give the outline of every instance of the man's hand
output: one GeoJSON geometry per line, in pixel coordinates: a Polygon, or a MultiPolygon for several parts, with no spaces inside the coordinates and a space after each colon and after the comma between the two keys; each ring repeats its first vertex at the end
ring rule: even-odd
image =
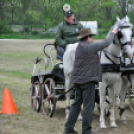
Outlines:
{"type": "Polygon", "coordinates": [[[118,30],[114,29],[111,31],[115,34],[119,33],[118,32],[118,30]]]}
{"type": "Polygon", "coordinates": [[[112,32],[116,34],[118,33],[119,25],[119,21],[118,23],[117,21],[113,27],[113,31],[112,32]]]}
{"type": "Polygon", "coordinates": [[[115,34],[119,33],[118,32],[119,26],[119,22],[116,22],[114,26],[113,27],[112,33],[113,32],[115,34]]]}

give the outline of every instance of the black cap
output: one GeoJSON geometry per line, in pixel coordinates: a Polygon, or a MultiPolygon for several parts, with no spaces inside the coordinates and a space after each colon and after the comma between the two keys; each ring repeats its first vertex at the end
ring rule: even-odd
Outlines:
{"type": "Polygon", "coordinates": [[[74,14],[73,11],[69,10],[71,11],[64,12],[64,16],[66,17],[69,17],[73,15],[74,14]]]}

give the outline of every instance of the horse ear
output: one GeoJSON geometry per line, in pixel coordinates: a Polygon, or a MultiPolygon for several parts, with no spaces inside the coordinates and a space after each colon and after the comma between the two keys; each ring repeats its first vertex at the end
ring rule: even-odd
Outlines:
{"type": "Polygon", "coordinates": [[[127,17],[127,14],[125,18],[128,23],[130,21],[128,15],[127,17]]]}
{"type": "Polygon", "coordinates": [[[120,19],[117,15],[116,20],[119,21],[120,21],[120,19]]]}

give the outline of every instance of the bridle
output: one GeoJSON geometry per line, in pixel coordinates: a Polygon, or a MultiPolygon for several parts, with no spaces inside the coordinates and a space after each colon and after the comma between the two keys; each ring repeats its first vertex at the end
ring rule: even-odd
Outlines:
{"type": "MultiPolygon", "coordinates": [[[[112,63],[119,68],[120,67],[125,67],[128,68],[125,66],[125,62],[124,62],[120,59],[123,58],[119,56],[119,57],[105,50],[102,50],[104,53],[107,59],[111,61],[111,63],[112,63]],[[115,63],[109,56],[110,54],[111,56],[120,60],[120,64],[115,63]]],[[[131,37],[131,41],[129,42],[122,43],[120,39],[122,38],[122,36],[121,29],[126,28],[132,27],[130,26],[120,26],[118,32],[117,36],[119,43],[120,47],[121,45],[121,50],[123,46],[127,45],[131,45],[132,47],[132,39],[131,37]]],[[[133,65],[132,61],[134,57],[134,52],[131,59],[131,65],[130,63],[128,67],[134,67],[134,63],[133,65]]],[[[133,38],[134,33],[133,35],[133,28],[132,30],[132,36],[133,38]]]]}
{"type": "MultiPolygon", "coordinates": [[[[122,29],[127,28],[131,28],[131,26],[120,26],[119,28],[117,38],[118,36],[119,43],[121,47],[121,50],[123,46],[128,45],[132,45],[132,39],[131,37],[131,41],[123,43],[122,43],[120,39],[122,38],[121,28],[122,29]]],[[[134,34],[133,33],[133,28],[132,31],[132,38],[134,34]]]]}

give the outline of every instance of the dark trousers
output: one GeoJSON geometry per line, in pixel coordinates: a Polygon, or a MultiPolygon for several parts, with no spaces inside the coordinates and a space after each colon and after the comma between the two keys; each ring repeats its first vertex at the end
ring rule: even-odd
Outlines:
{"type": "Polygon", "coordinates": [[[82,103],[83,103],[83,112],[82,129],[82,134],[89,134],[91,133],[92,113],[94,108],[95,102],[95,83],[93,82],[88,82],[90,83],[82,84],[75,84],[75,98],[72,105],[71,106],[69,116],[67,121],[65,125],[64,132],[67,132],[68,133],[73,131],[74,129],[75,124],[77,120],[77,118],[80,112],[82,103]]]}
{"type": "Polygon", "coordinates": [[[57,46],[57,59],[63,60],[63,57],[65,50],[64,48],[58,45],[57,46]]]}

